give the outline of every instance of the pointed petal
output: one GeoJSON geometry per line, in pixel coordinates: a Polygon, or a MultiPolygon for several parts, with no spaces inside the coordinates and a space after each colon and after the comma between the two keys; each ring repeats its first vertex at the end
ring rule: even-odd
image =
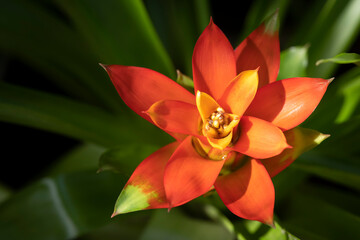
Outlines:
{"type": "Polygon", "coordinates": [[[253,101],[247,110],[245,114],[266,120],[285,130],[290,129],[298,125],[308,118],[308,117],[316,108],[324,94],[330,81],[318,78],[290,78],[274,82],[258,90],[258,91],[253,101]]]}
{"type": "Polygon", "coordinates": [[[263,223],[271,225],[273,222],[273,212],[275,196],[274,186],[265,168],[259,160],[251,159],[243,166],[234,172],[223,176],[219,176],[215,183],[215,188],[220,197],[229,210],[238,216],[246,219],[259,221],[263,223]]]}
{"type": "Polygon", "coordinates": [[[235,53],[236,58],[237,74],[245,70],[254,69],[260,66],[259,73],[259,88],[269,83],[276,81],[279,69],[280,63],[280,50],[278,32],[278,16],[277,11],[268,19],[256,29],[236,48],[235,53]]]}
{"type": "Polygon", "coordinates": [[[236,70],[234,50],[226,37],[220,29],[211,21],[199,38],[194,49],[192,60],[195,91],[199,91],[209,93],[214,99],[219,99],[226,86],[236,75],[236,70]]]}
{"type": "Polygon", "coordinates": [[[201,129],[199,127],[200,116],[197,109],[195,105],[179,101],[169,100],[166,100],[157,102],[151,106],[147,112],[148,114],[156,125],[165,131],[170,132],[174,132],[179,133],[196,136],[199,136],[199,129],[201,133],[201,129]]]}
{"type": "Polygon", "coordinates": [[[212,113],[216,111],[218,107],[220,107],[218,103],[209,95],[203,92],[197,91],[196,96],[196,103],[198,110],[203,122],[207,122],[206,121],[212,113]]]}
{"type": "Polygon", "coordinates": [[[163,180],[165,166],[168,160],[179,144],[176,142],[168,145],[160,149],[145,159],[136,169],[128,181],[121,193],[116,202],[113,216],[124,213],[147,209],[164,208],[168,208],[169,205],[166,199],[163,180]]]}
{"type": "Polygon", "coordinates": [[[320,143],[331,135],[321,133],[315,130],[297,127],[295,128],[284,132],[287,141],[293,148],[289,149],[285,149],[282,153],[274,157],[262,160],[263,165],[265,166],[270,176],[273,177],[289,166],[293,161],[303,153],[310,150],[320,144],[320,143]]]}
{"type": "Polygon", "coordinates": [[[255,96],[258,86],[258,69],[255,70],[250,70],[241,72],[238,76],[236,76],[232,82],[228,85],[221,98],[218,103],[228,112],[231,112],[241,117],[245,111],[252,101],[255,96]]]}
{"type": "Polygon", "coordinates": [[[140,116],[151,122],[152,122],[149,116],[143,112],[150,108],[151,105],[160,100],[177,100],[194,104],[195,100],[194,95],[167,77],[155,71],[149,69],[138,67],[115,65],[103,65],[120,96],[127,105],[140,116]]]}
{"type": "Polygon", "coordinates": [[[204,158],[197,153],[193,146],[191,137],[187,137],[177,149],[171,157],[165,169],[164,184],[167,198],[171,206],[181,205],[191,200],[204,194],[210,190],[214,183],[224,163],[224,160],[217,161],[204,158]]]}
{"type": "Polygon", "coordinates": [[[286,139],[283,133],[279,128],[272,124],[266,121],[253,117],[243,116],[240,121],[239,126],[240,130],[240,135],[237,141],[231,149],[254,158],[261,159],[272,157],[281,153],[284,149],[290,146],[286,143],[286,139]]]}

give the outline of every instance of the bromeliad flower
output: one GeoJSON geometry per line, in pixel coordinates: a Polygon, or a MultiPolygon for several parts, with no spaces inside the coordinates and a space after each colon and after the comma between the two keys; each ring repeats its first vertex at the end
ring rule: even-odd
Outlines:
{"type": "Polygon", "coordinates": [[[304,150],[321,141],[326,136],[314,131],[294,128],[305,120],[315,109],[325,92],[330,81],[317,78],[293,78],[276,81],[279,66],[280,56],[276,16],[260,26],[234,50],[222,31],[211,21],[196,43],[192,59],[195,96],[184,88],[162,74],[145,68],[115,65],[104,66],[121,97],[129,107],[141,116],[173,136],[177,141],[162,148],[148,157],[137,167],[118,198],[113,215],[144,209],[169,208],[181,205],[208,192],[214,188],[230,211],[240,217],[259,221],[271,225],[273,221],[273,211],[275,195],[271,177],[284,169],[304,150]]]}

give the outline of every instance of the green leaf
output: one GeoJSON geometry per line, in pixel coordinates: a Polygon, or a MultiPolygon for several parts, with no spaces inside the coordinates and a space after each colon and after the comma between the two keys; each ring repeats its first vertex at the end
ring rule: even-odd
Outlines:
{"type": "Polygon", "coordinates": [[[88,170],[96,170],[101,155],[105,150],[105,148],[94,144],[89,143],[85,143],[62,155],[50,169],[47,174],[53,176],[59,174],[88,170]]]}
{"type": "Polygon", "coordinates": [[[230,233],[222,226],[219,224],[202,220],[191,218],[183,214],[177,209],[172,209],[168,214],[166,209],[157,210],[150,221],[149,224],[143,233],[140,239],[143,240],[157,239],[158,240],[166,240],[170,239],[175,240],[183,240],[187,239],[192,240],[200,239],[215,240],[221,239],[225,240],[230,239],[228,240],[234,239],[234,236],[230,233]]]}
{"type": "Polygon", "coordinates": [[[306,69],[308,65],[308,51],[309,45],[304,45],[306,46],[300,46],[290,47],[290,48],[286,50],[281,52],[280,59],[280,68],[278,76],[278,80],[294,77],[305,77],[306,75],[306,69]]]}
{"type": "Polygon", "coordinates": [[[272,239],[281,240],[297,240],[299,239],[288,232],[276,221],[274,222],[275,224],[275,228],[272,228],[261,223],[257,221],[252,221],[246,220],[236,224],[236,225],[241,232],[240,232],[238,237],[239,239],[256,240],[274,240],[272,239]]]}
{"type": "Polygon", "coordinates": [[[245,20],[245,27],[242,36],[242,38],[244,38],[250,34],[256,27],[260,25],[263,20],[268,16],[269,16],[278,10],[279,12],[278,23],[281,23],[284,16],[291,1],[287,0],[277,0],[273,1],[259,0],[255,0],[257,1],[253,1],[251,8],[249,10],[245,20]]]}
{"type": "Polygon", "coordinates": [[[353,63],[359,66],[360,66],[360,55],[355,53],[341,53],[331,58],[323,59],[318,60],[316,63],[317,66],[323,63],[331,62],[339,64],[346,64],[353,63]]]}
{"type": "Polygon", "coordinates": [[[149,14],[158,32],[161,39],[174,62],[175,66],[183,72],[190,76],[192,72],[192,65],[191,61],[194,47],[197,39],[200,34],[209,23],[210,17],[208,1],[204,0],[197,1],[187,0],[178,1],[158,0],[154,0],[152,1],[145,1],[149,14]]]}
{"type": "Polygon", "coordinates": [[[222,225],[224,227],[232,234],[235,236],[236,234],[234,226],[230,220],[224,215],[223,215],[219,209],[210,204],[205,204],[204,209],[204,211],[208,217],[216,223],[218,223],[222,225]]]}
{"type": "Polygon", "coordinates": [[[129,176],[135,169],[138,164],[156,150],[157,150],[157,147],[152,145],[144,145],[126,144],[116,148],[107,151],[101,155],[99,162],[99,172],[107,170],[110,170],[115,172],[124,174],[129,176]]]}
{"type": "Polygon", "coordinates": [[[360,165],[356,164],[344,163],[339,159],[333,159],[335,158],[317,156],[309,153],[310,154],[304,154],[295,162],[290,166],[293,168],[304,171],[308,173],[311,173],[329,180],[349,187],[360,191],[360,165]]]}
{"type": "Polygon", "coordinates": [[[358,158],[360,151],[358,144],[360,140],[360,116],[356,116],[345,122],[341,124],[336,125],[330,130],[331,137],[323,144],[316,148],[316,152],[318,152],[326,156],[332,157],[336,157],[336,159],[341,159],[341,162],[353,164],[354,163],[358,163],[360,162],[352,158],[358,158]]]}
{"type": "MultiPolygon", "coordinates": [[[[83,174],[79,172],[75,174],[60,175],[54,178],[46,178],[28,187],[12,197],[0,206],[0,239],[32,239],[36,240],[49,239],[71,239],[76,237],[93,229],[112,222],[110,218],[114,199],[116,199],[117,191],[125,184],[125,179],[121,176],[108,173],[97,174],[84,172],[83,174]]],[[[125,220],[123,224],[128,226],[125,220]]],[[[138,226],[143,226],[138,222],[138,226]]]]}
{"type": "Polygon", "coordinates": [[[149,142],[155,144],[160,143],[161,145],[167,142],[168,137],[159,130],[144,121],[139,122],[140,118],[133,119],[130,115],[120,116],[116,117],[98,108],[53,95],[37,91],[27,89],[0,82],[0,120],[24,125],[57,133],[69,136],[78,139],[95,143],[102,146],[113,147],[117,146],[123,143],[136,142],[140,143],[149,142]]]}
{"type": "Polygon", "coordinates": [[[98,56],[98,61],[107,64],[133,65],[138,66],[147,67],[173,77],[175,72],[170,59],[161,43],[160,39],[157,35],[143,4],[142,0],[131,0],[133,1],[124,0],[114,1],[110,0],[102,1],[101,4],[96,0],[67,1],[57,0],[56,3],[65,11],[89,44],[94,53],[98,56]]]}
{"type": "Polygon", "coordinates": [[[360,239],[360,232],[358,227],[360,223],[360,218],[352,213],[344,210],[334,205],[320,199],[311,196],[298,189],[297,193],[292,196],[288,201],[287,204],[282,206],[282,210],[283,214],[282,219],[283,226],[300,238],[303,239],[335,239],[360,239]]]}
{"type": "Polygon", "coordinates": [[[121,106],[121,102],[110,82],[105,80],[107,76],[97,64],[98,62],[95,56],[87,46],[80,35],[55,15],[37,3],[24,0],[6,1],[0,9],[0,49],[5,52],[21,59],[31,66],[39,70],[47,76],[49,81],[52,81],[59,87],[72,95],[91,103],[107,107],[110,109],[117,110],[121,106]]]}
{"type": "Polygon", "coordinates": [[[78,240],[99,240],[99,239],[103,240],[126,239],[139,239],[142,233],[143,229],[147,223],[149,219],[149,212],[144,213],[138,213],[134,215],[128,214],[122,218],[111,222],[111,223],[99,228],[96,228],[76,239],[78,240]]]}
{"type": "Polygon", "coordinates": [[[340,123],[344,122],[350,118],[354,113],[359,104],[360,100],[360,73],[359,75],[353,78],[345,84],[340,88],[339,89],[339,94],[344,98],[344,102],[337,117],[335,121],[336,123],[340,123]]]}
{"type": "Polygon", "coordinates": [[[273,178],[272,179],[275,189],[276,199],[275,197],[276,205],[277,207],[277,205],[281,206],[282,202],[286,202],[286,197],[293,192],[296,191],[297,187],[307,180],[309,176],[309,174],[300,170],[298,170],[294,168],[293,169],[291,164],[290,167],[286,168],[285,170],[281,172],[273,178]]]}
{"type": "Polygon", "coordinates": [[[308,40],[311,45],[311,49],[309,55],[309,67],[308,72],[310,76],[322,77],[326,78],[330,77],[336,65],[334,64],[324,64],[317,67],[316,68],[315,63],[318,59],[329,58],[340,52],[345,52],[351,45],[359,34],[360,18],[360,2],[357,0],[352,0],[348,1],[328,1],[320,14],[318,14],[318,20],[311,24],[310,31],[308,26],[306,26],[308,32],[313,33],[308,40]],[[316,28],[319,31],[315,31],[316,28]]]}
{"type": "Polygon", "coordinates": [[[0,204],[10,197],[12,193],[10,189],[4,185],[2,184],[0,184],[0,204]]]}
{"type": "MultiPolygon", "coordinates": [[[[354,215],[360,216],[360,209],[358,206],[360,199],[360,195],[355,191],[350,191],[346,188],[340,188],[337,186],[331,185],[326,182],[321,182],[314,184],[309,184],[307,183],[300,187],[302,194],[309,196],[316,196],[316,198],[320,199],[328,203],[341,209],[351,213],[354,215]]],[[[311,181],[311,179],[308,180],[311,181]]]]}

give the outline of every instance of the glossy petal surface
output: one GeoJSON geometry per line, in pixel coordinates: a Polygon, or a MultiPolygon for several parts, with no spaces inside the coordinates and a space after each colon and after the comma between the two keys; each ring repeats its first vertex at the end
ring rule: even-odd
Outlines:
{"type": "Polygon", "coordinates": [[[116,202],[113,216],[119,214],[141,210],[145,209],[166,208],[169,206],[166,199],[163,180],[164,170],[169,159],[179,144],[176,142],[168,145],[160,149],[145,159],[135,170],[122,191],[116,202]]]}
{"type": "Polygon", "coordinates": [[[140,116],[151,122],[152,122],[149,116],[143,112],[149,109],[152,104],[161,100],[177,100],[189,103],[195,104],[195,100],[194,95],[167,77],[155,71],[149,69],[138,67],[115,65],[108,65],[104,67],[109,75],[109,76],[120,96],[127,105],[140,116]]]}
{"type": "Polygon", "coordinates": [[[210,145],[215,148],[222,150],[226,148],[231,142],[233,135],[233,133],[231,132],[225,137],[217,139],[209,137],[207,138],[210,145]]]}
{"type": "Polygon", "coordinates": [[[191,200],[204,194],[210,190],[214,183],[224,163],[222,160],[218,161],[206,159],[199,155],[195,150],[193,146],[191,137],[187,137],[176,150],[170,159],[165,169],[164,182],[165,189],[167,198],[171,206],[171,207],[183,204],[191,200]]]}
{"type": "Polygon", "coordinates": [[[263,119],[270,122],[284,130],[290,129],[298,125],[308,118],[308,117],[316,108],[323,96],[330,81],[318,78],[289,78],[269,84],[258,90],[258,91],[253,101],[247,110],[245,114],[251,116],[263,119]]]}
{"type": "Polygon", "coordinates": [[[162,129],[168,132],[173,132],[191,135],[195,136],[199,136],[199,126],[200,116],[197,109],[195,105],[179,101],[169,100],[160,101],[153,104],[147,112],[150,117],[155,124],[162,129]]]}
{"type": "Polygon", "coordinates": [[[232,80],[225,90],[220,100],[219,99],[219,104],[228,112],[230,112],[239,116],[242,116],[245,111],[255,96],[258,86],[258,73],[257,75],[258,69],[254,70],[250,70],[242,72],[232,80]]]}
{"type": "Polygon", "coordinates": [[[226,37],[218,27],[211,20],[210,23],[199,38],[195,46],[192,59],[194,84],[196,93],[196,91],[206,92],[216,99],[219,99],[225,88],[228,84],[236,75],[236,70],[234,50],[226,37]]]}
{"type": "MultiPolygon", "coordinates": [[[[239,73],[246,70],[253,69],[260,67],[259,72],[259,88],[269,83],[276,81],[279,69],[280,63],[280,48],[278,35],[278,31],[270,27],[267,28],[264,23],[256,29],[237,47],[235,51],[237,71],[239,73]]],[[[277,15],[270,21],[276,21],[277,15]]]]}
{"type": "Polygon", "coordinates": [[[286,139],[283,133],[279,128],[272,124],[266,121],[253,117],[245,116],[241,118],[239,125],[240,130],[240,134],[239,138],[232,148],[234,150],[251,157],[260,159],[272,157],[281,153],[284,149],[289,147],[287,143],[286,144],[286,139]]]}
{"type": "Polygon", "coordinates": [[[205,121],[206,123],[207,118],[220,106],[211,96],[206,93],[198,91],[197,90],[196,99],[196,104],[201,117],[204,123],[205,121]]]}
{"type": "Polygon", "coordinates": [[[222,176],[219,176],[215,183],[215,188],[220,197],[229,210],[238,216],[246,219],[255,220],[271,225],[273,222],[273,212],[275,196],[274,188],[271,180],[265,168],[258,159],[252,159],[244,163],[246,164],[234,172],[230,174],[222,176]]]}

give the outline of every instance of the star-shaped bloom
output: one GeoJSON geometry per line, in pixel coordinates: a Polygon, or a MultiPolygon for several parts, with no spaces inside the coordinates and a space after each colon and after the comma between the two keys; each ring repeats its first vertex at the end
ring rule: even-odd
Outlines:
{"type": "Polygon", "coordinates": [[[261,25],[252,33],[234,50],[226,37],[218,27],[211,21],[198,40],[195,47],[192,60],[195,95],[164,75],[149,69],[138,67],[114,65],[104,66],[119,94],[126,104],[138,114],[174,137],[177,141],[158,150],[143,161],[135,170],[117,200],[114,215],[143,209],[168,208],[179,206],[214,189],[231,212],[240,217],[265,223],[271,225],[273,221],[273,213],[275,194],[271,178],[288,166],[300,153],[314,146],[326,137],[316,131],[297,128],[316,108],[324,94],[330,81],[318,78],[292,78],[276,81],[279,68],[280,55],[276,16],[261,25]]]}

